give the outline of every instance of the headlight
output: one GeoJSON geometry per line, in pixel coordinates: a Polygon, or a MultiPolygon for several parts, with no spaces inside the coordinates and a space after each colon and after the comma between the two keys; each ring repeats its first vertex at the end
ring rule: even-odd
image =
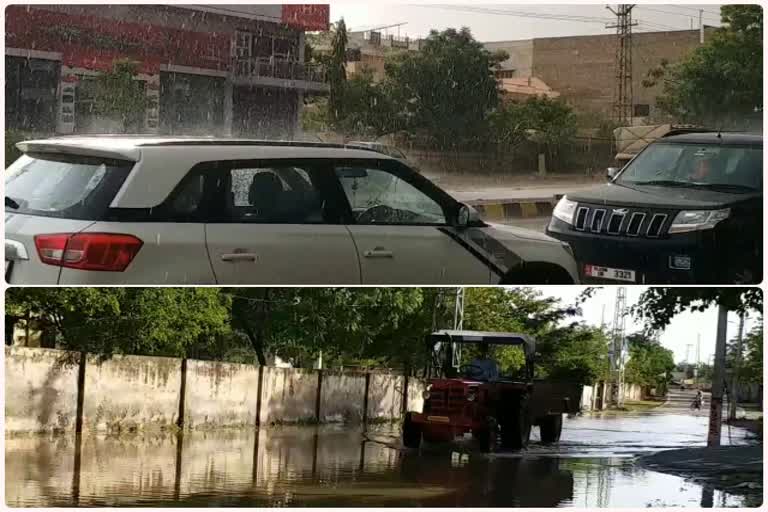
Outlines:
{"type": "Polygon", "coordinates": [[[552,216],[570,225],[573,224],[574,215],[577,207],[577,203],[573,201],[568,200],[567,196],[563,196],[554,208],[552,216]]]}
{"type": "Polygon", "coordinates": [[[467,397],[466,397],[469,402],[474,401],[477,397],[477,390],[475,389],[470,389],[468,392],[467,397]]]}
{"type": "Polygon", "coordinates": [[[689,232],[714,228],[718,223],[730,217],[731,209],[722,209],[720,210],[694,210],[682,211],[678,213],[670,227],[669,234],[689,232]]]}

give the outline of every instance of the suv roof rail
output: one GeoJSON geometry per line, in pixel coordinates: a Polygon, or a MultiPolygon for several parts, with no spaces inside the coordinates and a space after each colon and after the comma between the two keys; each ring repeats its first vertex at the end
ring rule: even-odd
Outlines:
{"type": "Polygon", "coordinates": [[[183,146],[206,145],[237,146],[287,147],[329,148],[334,149],[349,149],[362,150],[381,153],[375,149],[362,146],[344,144],[308,141],[280,141],[249,139],[221,139],[191,138],[188,140],[160,140],[153,142],[144,142],[137,145],[142,146],[183,146]]]}
{"type": "Polygon", "coordinates": [[[660,136],[660,138],[665,138],[671,136],[692,133],[717,133],[717,130],[695,127],[680,127],[672,129],[666,133],[660,136]]]}

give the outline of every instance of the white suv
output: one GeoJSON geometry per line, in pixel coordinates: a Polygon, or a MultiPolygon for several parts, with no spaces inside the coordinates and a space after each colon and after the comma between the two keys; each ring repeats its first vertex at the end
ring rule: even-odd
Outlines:
{"type": "Polygon", "coordinates": [[[369,150],[327,144],[196,138],[148,138],[101,136],[97,137],[67,137],[18,143],[24,155],[6,171],[5,275],[10,284],[378,284],[568,284],[576,281],[577,269],[568,246],[540,233],[482,222],[472,208],[463,205],[397,159],[369,150]]]}

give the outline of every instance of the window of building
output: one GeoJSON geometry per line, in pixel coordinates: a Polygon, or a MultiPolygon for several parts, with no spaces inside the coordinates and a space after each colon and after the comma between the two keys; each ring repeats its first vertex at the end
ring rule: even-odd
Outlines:
{"type": "Polygon", "coordinates": [[[634,117],[646,117],[650,115],[650,106],[647,104],[634,104],[634,117]]]}
{"type": "Polygon", "coordinates": [[[515,73],[515,70],[508,69],[506,70],[497,70],[496,73],[496,78],[500,79],[504,79],[513,78],[515,73]]]}

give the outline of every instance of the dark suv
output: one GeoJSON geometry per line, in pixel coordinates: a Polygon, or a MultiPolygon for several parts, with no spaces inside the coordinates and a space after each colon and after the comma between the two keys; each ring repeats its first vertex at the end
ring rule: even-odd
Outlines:
{"type": "Polygon", "coordinates": [[[762,279],[762,234],[763,230],[762,191],[762,135],[708,132],[667,136],[649,145],[621,170],[609,169],[609,183],[563,197],[554,210],[547,234],[570,244],[575,254],[583,280],[587,282],[626,282],[656,284],[677,283],[686,284],[760,283],[762,279]]]}

